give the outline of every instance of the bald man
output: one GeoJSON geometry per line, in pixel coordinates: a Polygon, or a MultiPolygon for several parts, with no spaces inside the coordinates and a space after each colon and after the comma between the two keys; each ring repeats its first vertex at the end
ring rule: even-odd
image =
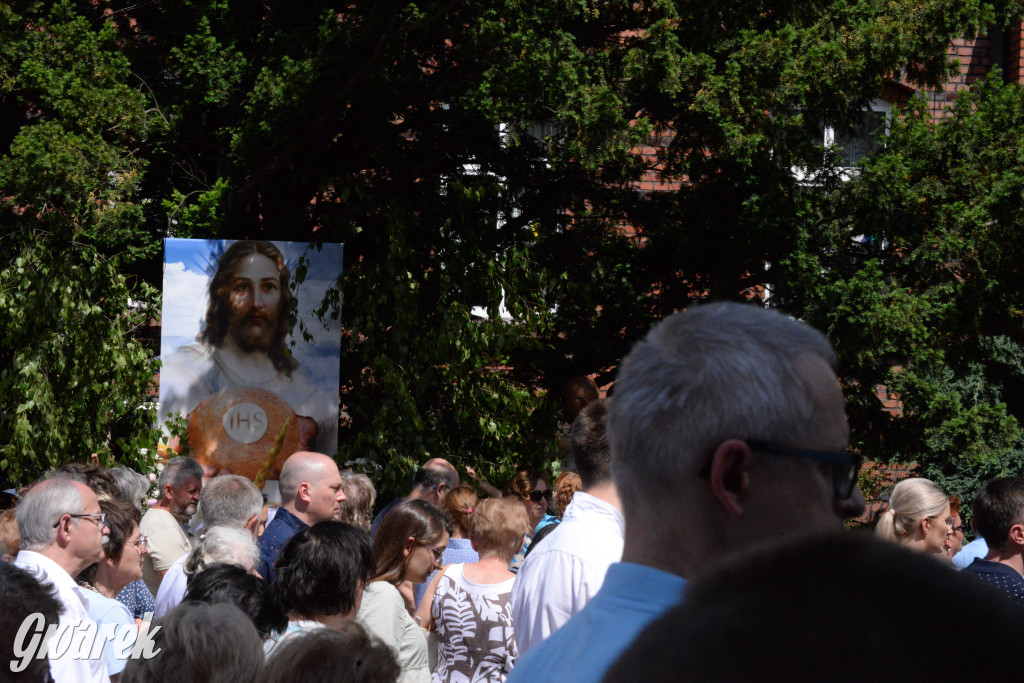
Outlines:
{"type": "Polygon", "coordinates": [[[297,452],[286,460],[279,478],[279,485],[282,503],[273,520],[268,524],[260,541],[261,556],[266,572],[264,578],[271,583],[274,575],[274,564],[285,543],[298,531],[322,521],[340,521],[341,503],[345,499],[340,472],[334,460],[324,454],[309,452],[297,452]]]}
{"type": "Polygon", "coordinates": [[[383,508],[374,519],[370,531],[371,537],[375,535],[376,531],[384,517],[399,503],[405,500],[425,500],[437,508],[448,491],[459,485],[459,474],[453,465],[443,458],[433,458],[424,463],[415,474],[411,491],[406,497],[396,499],[383,508]]]}

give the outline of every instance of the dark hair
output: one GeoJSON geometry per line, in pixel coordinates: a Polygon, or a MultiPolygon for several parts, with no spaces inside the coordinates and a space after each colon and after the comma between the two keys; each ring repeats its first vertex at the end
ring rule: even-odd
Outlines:
{"type": "Polygon", "coordinates": [[[396,585],[403,580],[406,562],[406,557],[403,551],[407,540],[411,537],[419,542],[429,543],[436,542],[444,533],[452,534],[452,525],[445,516],[427,501],[414,499],[404,501],[395,506],[383,519],[373,540],[373,553],[376,560],[376,572],[375,581],[380,580],[396,585]]]}
{"type": "Polygon", "coordinates": [[[121,492],[113,475],[104,467],[92,463],[72,462],[67,463],[56,470],[56,474],[62,474],[68,478],[83,484],[92,489],[99,499],[121,499],[121,492]]]}
{"type": "Polygon", "coordinates": [[[570,430],[570,444],[576,468],[579,473],[584,490],[594,486],[611,480],[611,461],[606,430],[607,407],[605,399],[592,402],[582,409],[574,421],[570,430]]]}
{"type": "Polygon", "coordinates": [[[231,314],[229,299],[235,276],[244,259],[255,254],[265,256],[274,262],[279,274],[281,302],[277,317],[277,326],[273,334],[273,342],[268,354],[276,369],[290,375],[297,365],[296,361],[288,355],[285,340],[289,327],[290,304],[292,297],[289,287],[290,273],[282,254],[274,244],[268,241],[258,241],[243,240],[232,243],[221,256],[209,287],[209,306],[207,310],[204,329],[197,335],[197,340],[220,348],[228,331],[231,314]]]}
{"type": "Polygon", "coordinates": [[[155,656],[150,658],[129,659],[121,678],[121,683],[173,683],[179,681],[188,681],[198,683],[251,683],[257,676],[264,661],[261,642],[254,626],[236,606],[224,603],[212,605],[199,602],[183,602],[155,622],[150,630],[155,656]]]}
{"type": "Polygon", "coordinates": [[[402,671],[392,651],[388,646],[371,635],[356,622],[348,622],[341,631],[328,628],[318,629],[298,634],[289,638],[276,648],[257,679],[257,683],[284,683],[296,680],[297,674],[304,680],[338,683],[395,683],[402,671]]]}
{"type": "Polygon", "coordinates": [[[415,474],[413,482],[413,487],[423,490],[432,490],[443,484],[450,490],[455,483],[455,473],[450,468],[428,467],[420,467],[415,474]]]}
{"type": "Polygon", "coordinates": [[[675,680],[684,671],[686,679],[732,682],[758,680],[857,682],[875,679],[920,681],[939,680],[1020,681],[1020,663],[1005,653],[1017,651],[1024,637],[1024,620],[1018,606],[999,593],[935,559],[865,533],[847,532],[824,536],[790,546],[755,552],[689,582],[681,604],[653,623],[629,647],[607,673],[604,681],[675,680]],[[949,603],[937,596],[956,596],[957,617],[972,626],[958,633],[957,646],[970,657],[922,657],[920,649],[895,645],[892,620],[879,622],[879,615],[897,615],[899,632],[939,634],[935,627],[948,621],[949,603]],[[736,643],[748,644],[737,657],[736,643]]]}
{"type": "Polygon", "coordinates": [[[211,604],[225,603],[234,605],[243,611],[251,620],[262,638],[266,638],[275,632],[282,632],[287,628],[288,618],[270,586],[264,580],[247,572],[244,568],[230,564],[214,564],[201,571],[190,579],[183,601],[193,601],[211,604]]]}
{"type": "Polygon", "coordinates": [[[972,512],[972,517],[975,531],[982,536],[989,547],[1000,550],[1004,547],[1011,527],[1015,524],[1024,524],[1024,479],[1005,477],[991,480],[986,483],[976,496],[972,512]]]}
{"type": "MultiPolygon", "coordinates": [[[[108,540],[103,547],[105,556],[115,563],[119,562],[123,554],[127,540],[141,520],[141,513],[136,507],[125,501],[118,499],[108,499],[104,498],[99,501],[100,509],[106,516],[106,524],[109,529],[108,540]]],[[[80,573],[79,578],[86,581],[92,581],[95,576],[99,562],[89,566],[80,573]]]]}
{"type": "Polygon", "coordinates": [[[368,533],[342,522],[324,521],[298,532],[285,544],[274,567],[273,590],[285,612],[293,611],[304,617],[346,614],[355,608],[358,587],[372,579],[375,566],[368,533]]]}
{"type": "MultiPolygon", "coordinates": [[[[14,653],[15,638],[26,618],[36,613],[42,614],[44,624],[38,624],[44,632],[47,627],[57,625],[60,613],[65,610],[50,583],[40,581],[31,573],[12,564],[0,561],[0,667],[9,672],[11,662],[22,660],[14,653]]],[[[19,674],[12,674],[15,680],[47,680],[45,676],[49,666],[48,659],[35,659],[33,650],[27,668],[19,674]]]]}

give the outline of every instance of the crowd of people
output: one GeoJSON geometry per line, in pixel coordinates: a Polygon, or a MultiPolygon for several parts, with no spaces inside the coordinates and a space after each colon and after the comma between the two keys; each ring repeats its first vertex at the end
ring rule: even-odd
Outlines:
{"type": "Polygon", "coordinates": [[[440,457],[422,463],[406,495],[376,510],[376,489],[367,475],[342,470],[325,454],[300,451],[286,460],[279,477],[280,504],[273,507],[249,479],[227,473],[209,478],[190,457],[172,457],[160,471],[155,505],[145,505],[149,479],[127,469],[71,464],[31,485],[0,519],[0,537],[8,549],[0,566],[0,666],[27,680],[84,681],[418,681],[785,680],[862,680],[876,674],[1003,680],[1020,678],[1008,649],[1024,631],[1024,481],[1005,477],[985,483],[972,506],[969,528],[959,500],[924,478],[908,478],[896,484],[873,536],[844,530],[844,521],[862,515],[866,503],[856,485],[861,460],[848,449],[849,434],[833,349],[821,333],[780,313],[751,305],[708,303],[671,316],[654,327],[623,361],[611,398],[600,398],[592,382],[578,382],[563,400],[576,415],[566,430],[566,471],[549,484],[543,473],[522,469],[500,491],[440,457]],[[948,621],[947,599],[954,595],[970,628],[968,664],[891,645],[894,630],[922,633],[948,621]],[[979,537],[962,548],[965,527],[979,537]]]}

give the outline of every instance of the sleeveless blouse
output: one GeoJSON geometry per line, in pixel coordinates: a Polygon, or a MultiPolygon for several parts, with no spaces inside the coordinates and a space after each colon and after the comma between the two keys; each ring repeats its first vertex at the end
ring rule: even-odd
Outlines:
{"type": "Polygon", "coordinates": [[[437,634],[438,651],[437,664],[432,674],[432,683],[451,683],[465,681],[485,681],[502,682],[511,671],[519,652],[514,640],[510,601],[513,579],[495,584],[478,584],[465,578],[462,564],[454,564],[448,568],[438,585],[431,610],[437,634]]]}

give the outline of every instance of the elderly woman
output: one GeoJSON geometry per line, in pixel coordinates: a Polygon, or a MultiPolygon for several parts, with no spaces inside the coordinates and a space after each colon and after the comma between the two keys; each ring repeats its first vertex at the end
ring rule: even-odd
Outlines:
{"type": "Polygon", "coordinates": [[[377,575],[366,588],[357,619],[369,632],[382,640],[395,652],[402,671],[400,681],[426,682],[430,677],[426,637],[413,618],[414,607],[411,594],[407,597],[400,592],[398,587],[402,582],[423,583],[431,570],[439,567],[453,528],[445,516],[424,500],[406,500],[396,506],[385,516],[378,529],[373,544],[377,575]]]}
{"type": "Polygon", "coordinates": [[[79,583],[94,592],[89,595],[88,606],[90,616],[98,625],[114,624],[116,639],[104,642],[103,653],[111,679],[117,681],[127,662],[138,633],[133,614],[115,598],[124,587],[142,576],[142,558],[146,551],[146,539],[139,531],[140,511],[133,506],[120,500],[101,500],[100,509],[106,516],[106,523],[109,528],[108,540],[104,547],[105,559],[86,568],[79,576],[79,583]]]}
{"type": "Polygon", "coordinates": [[[189,580],[208,566],[219,563],[225,563],[237,565],[251,573],[256,573],[260,558],[259,549],[250,531],[244,528],[223,526],[216,526],[207,530],[199,544],[192,550],[182,569],[189,580]]]}
{"type": "Polygon", "coordinates": [[[529,526],[525,508],[513,499],[506,497],[486,500],[478,504],[469,518],[469,537],[480,559],[474,563],[448,565],[431,581],[417,615],[427,630],[436,629],[438,635],[437,663],[432,672],[432,683],[445,683],[455,681],[504,681],[514,664],[518,653],[514,638],[510,599],[514,575],[507,568],[529,526]]]}
{"type": "Polygon", "coordinates": [[[894,487],[890,496],[890,508],[881,514],[875,532],[883,538],[897,542],[911,549],[943,557],[947,539],[952,530],[953,522],[949,497],[932,481],[922,478],[903,479],[894,487]]]}
{"type": "Polygon", "coordinates": [[[369,536],[364,531],[340,522],[324,521],[299,531],[285,545],[276,563],[273,590],[289,619],[286,631],[266,641],[265,651],[272,656],[279,644],[298,634],[324,628],[339,629],[359,611],[365,584],[373,574],[375,567],[369,536]]]}

